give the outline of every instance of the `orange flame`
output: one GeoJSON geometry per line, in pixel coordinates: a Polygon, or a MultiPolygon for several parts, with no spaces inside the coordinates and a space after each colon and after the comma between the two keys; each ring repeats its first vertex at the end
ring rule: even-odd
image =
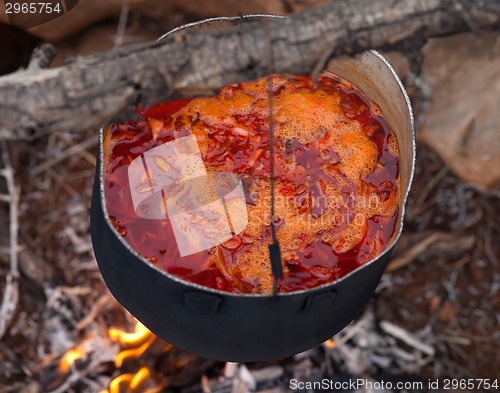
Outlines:
{"type": "Polygon", "coordinates": [[[85,354],[85,350],[82,349],[77,347],[70,350],[65,353],[62,358],[58,366],[58,370],[60,374],[64,374],[68,373],[71,367],[76,360],[82,358],[85,354]]]}
{"type": "Polygon", "coordinates": [[[121,367],[126,358],[138,358],[148,349],[157,337],[152,333],[141,323],[138,320],[133,334],[116,329],[110,329],[109,334],[110,338],[115,341],[120,341],[123,345],[130,346],[138,346],[138,347],[122,351],[117,356],[115,360],[115,364],[117,368],[121,367]]]}
{"type": "MultiPolygon", "coordinates": [[[[138,358],[142,356],[146,350],[152,346],[156,339],[159,343],[164,346],[163,351],[169,350],[171,345],[164,343],[160,340],[141,323],[137,321],[134,332],[131,333],[113,328],[109,329],[109,336],[114,341],[119,341],[121,345],[127,348],[121,351],[115,358],[115,365],[118,369],[123,365],[124,361],[129,358],[138,358]]],[[[109,390],[104,390],[99,393],[156,393],[161,391],[166,386],[153,372],[146,367],[142,367],[136,374],[128,373],[120,375],[110,382],[109,390]]]]}
{"type": "Polygon", "coordinates": [[[143,367],[135,374],[129,373],[118,376],[109,384],[109,390],[104,390],[99,393],[159,393],[165,386],[147,367],[143,367]]]}
{"type": "Polygon", "coordinates": [[[325,347],[331,349],[335,347],[335,343],[333,339],[330,339],[326,341],[323,344],[325,347]]]}
{"type": "MultiPolygon", "coordinates": [[[[139,363],[143,363],[145,359],[139,359],[150,347],[151,351],[147,354],[157,354],[168,351],[172,346],[158,338],[141,323],[137,321],[134,332],[131,333],[114,328],[109,329],[109,335],[112,341],[119,342],[123,350],[116,355],[115,361],[115,365],[117,369],[121,368],[125,360],[129,358],[133,358],[137,359],[139,363]]],[[[165,386],[165,384],[156,373],[144,366],[135,373],[127,373],[120,375],[111,381],[108,389],[103,390],[99,393],[159,393],[165,386]]],[[[67,351],[61,358],[57,366],[60,377],[53,385],[55,387],[59,385],[64,375],[68,374],[76,361],[92,351],[92,346],[93,340],[87,339],[75,347],[67,351]]]]}
{"type": "Polygon", "coordinates": [[[115,341],[118,340],[123,344],[128,345],[138,345],[140,344],[151,335],[153,335],[143,324],[136,320],[137,322],[134,333],[129,333],[118,329],[112,328],[109,331],[109,335],[111,339],[115,341]]]}

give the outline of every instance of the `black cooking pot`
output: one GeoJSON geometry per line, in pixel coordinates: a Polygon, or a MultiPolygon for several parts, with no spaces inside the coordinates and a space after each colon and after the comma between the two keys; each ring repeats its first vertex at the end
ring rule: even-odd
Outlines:
{"type": "Polygon", "coordinates": [[[362,309],[374,291],[387,264],[395,244],[401,233],[406,200],[413,175],[415,154],[412,112],[407,94],[393,69],[380,54],[371,50],[354,59],[333,61],[327,65],[327,69],[351,81],[381,106],[385,117],[397,136],[400,150],[401,200],[395,233],[387,249],[379,256],[341,279],[314,289],[271,295],[256,295],[227,293],[188,282],[164,272],[142,257],[116,232],[108,216],[104,199],[102,129],[94,183],[91,211],[91,232],[95,255],[105,282],[118,301],[157,336],[180,348],[207,357],[227,361],[249,362],[286,357],[313,347],[330,338],[348,324],[362,309]]]}

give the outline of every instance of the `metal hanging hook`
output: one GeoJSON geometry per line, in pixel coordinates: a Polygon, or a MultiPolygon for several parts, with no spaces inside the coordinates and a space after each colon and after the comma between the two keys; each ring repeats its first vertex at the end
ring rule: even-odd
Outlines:
{"type": "Polygon", "coordinates": [[[272,273],[273,275],[273,295],[276,295],[277,291],[277,280],[283,276],[282,264],[280,248],[278,239],[276,237],[275,225],[274,221],[275,215],[275,201],[274,192],[275,188],[274,169],[274,139],[273,108],[273,79],[272,74],[273,70],[272,59],[272,47],[270,35],[267,23],[262,21],[266,35],[266,54],[268,66],[268,87],[267,85],[268,95],[269,111],[268,122],[270,161],[271,217],[271,225],[272,243],[268,245],[272,273]]]}

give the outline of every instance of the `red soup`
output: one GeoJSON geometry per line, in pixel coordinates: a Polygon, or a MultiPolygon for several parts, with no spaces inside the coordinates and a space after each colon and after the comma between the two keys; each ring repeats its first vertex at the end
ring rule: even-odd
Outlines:
{"type": "Polygon", "coordinates": [[[104,138],[104,170],[106,207],[110,218],[118,233],[141,255],[162,270],[188,281],[225,291],[240,293],[270,293],[274,284],[267,245],[272,242],[269,131],[269,101],[268,86],[272,87],[272,114],[274,143],[275,207],[274,226],[281,250],[283,275],[278,281],[277,291],[287,292],[311,288],[337,280],[380,254],[389,242],[394,232],[400,195],[398,142],[384,119],[380,108],[351,83],[331,73],[323,73],[315,84],[310,76],[274,76],[270,85],[268,78],[230,85],[221,89],[217,96],[179,100],[156,105],[140,112],[143,120],[110,125],[104,138]]]}

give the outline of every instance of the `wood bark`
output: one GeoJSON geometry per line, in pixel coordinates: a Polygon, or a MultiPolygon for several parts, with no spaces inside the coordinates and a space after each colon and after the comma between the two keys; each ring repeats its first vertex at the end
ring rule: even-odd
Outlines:
{"type": "Polygon", "coordinates": [[[257,78],[268,74],[272,63],[272,72],[310,73],[333,56],[350,55],[372,48],[397,49],[419,47],[429,38],[471,30],[477,33],[484,28],[498,28],[500,24],[500,0],[337,0],[323,7],[281,19],[237,23],[234,27],[208,33],[184,31],[173,34],[161,41],[123,47],[107,52],[74,58],[67,65],[47,70],[39,66],[45,62],[39,59],[30,68],[0,77],[0,139],[28,139],[51,132],[72,130],[76,132],[133,116],[133,106],[137,104],[144,106],[180,95],[205,94],[229,83],[257,78]]]}

